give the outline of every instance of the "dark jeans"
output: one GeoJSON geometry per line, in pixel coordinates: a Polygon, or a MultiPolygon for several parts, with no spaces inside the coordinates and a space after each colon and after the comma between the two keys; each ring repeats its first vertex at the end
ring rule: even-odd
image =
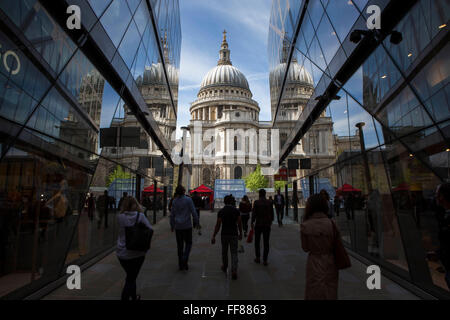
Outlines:
{"type": "Polygon", "coordinates": [[[187,265],[190,252],[192,245],[192,228],[181,230],[176,230],[176,237],[178,253],[179,264],[180,268],[185,267],[183,266],[187,265]]]}
{"type": "Polygon", "coordinates": [[[200,208],[196,208],[196,210],[198,217],[198,225],[200,228],[200,208]]]}
{"type": "Polygon", "coordinates": [[[277,219],[279,224],[282,224],[282,222],[284,214],[284,206],[276,205],[275,206],[277,217],[277,219]]]}
{"type": "Polygon", "coordinates": [[[136,300],[136,280],[145,258],[145,256],[132,259],[127,259],[127,260],[119,258],[119,261],[126,273],[126,278],[125,285],[122,292],[121,299],[124,300],[136,300]]]}
{"type": "Polygon", "coordinates": [[[232,271],[233,273],[237,272],[238,262],[238,256],[237,252],[238,246],[238,236],[221,235],[222,249],[222,257],[223,265],[226,269],[228,266],[228,247],[230,248],[231,256],[231,263],[232,271]]]}
{"type": "Polygon", "coordinates": [[[248,231],[248,223],[250,216],[249,214],[241,214],[241,218],[244,232],[247,233],[248,231]]]}
{"type": "Polygon", "coordinates": [[[255,252],[256,258],[260,259],[260,245],[261,233],[263,236],[263,244],[264,248],[263,255],[263,261],[267,261],[269,250],[269,243],[271,227],[269,226],[255,226],[255,252]]]}

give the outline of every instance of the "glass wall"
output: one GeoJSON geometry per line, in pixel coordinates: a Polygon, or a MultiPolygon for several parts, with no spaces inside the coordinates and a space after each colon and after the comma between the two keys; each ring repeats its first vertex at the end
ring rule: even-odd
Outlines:
{"type": "MultiPolygon", "coordinates": [[[[103,61],[73,40],[73,35],[57,17],[52,16],[52,9],[36,0],[0,1],[1,31],[0,36],[0,195],[0,298],[23,298],[65,274],[65,266],[72,264],[80,265],[114,247],[117,237],[116,216],[120,213],[119,202],[124,192],[142,199],[144,189],[156,180],[159,188],[171,182],[152,166],[151,158],[163,158],[162,146],[170,146],[171,135],[175,129],[179,63],[181,38],[178,0],[152,1],[149,9],[146,0],[80,1],[83,11],[82,26],[105,53],[103,61]],[[119,80],[103,70],[111,70],[121,75],[119,80]],[[119,92],[116,88],[127,88],[129,93],[119,92]],[[156,21],[156,34],[153,28],[152,19],[156,21]]],[[[165,168],[169,169],[171,159],[164,159],[165,168]]]]}
{"type": "Polygon", "coordinates": [[[360,64],[349,60],[359,44],[349,40],[352,30],[366,30],[366,7],[375,3],[385,10],[390,1],[335,1],[315,0],[300,4],[302,8],[289,9],[292,0],[273,1],[269,41],[271,57],[271,96],[274,127],[289,131],[284,150],[293,142],[297,145],[286,158],[311,158],[311,168],[297,170],[297,177],[300,181],[299,197],[305,200],[309,194],[310,176],[315,182],[314,193],[324,189],[331,195],[335,217],[345,242],[352,250],[438,297],[450,298],[449,289],[445,281],[445,269],[436,254],[441,246],[438,237],[440,225],[437,218],[441,209],[437,206],[435,196],[436,187],[443,182],[450,182],[450,148],[448,126],[450,120],[449,69],[448,21],[450,14],[448,1],[420,0],[396,22],[394,29],[402,33],[402,42],[394,45],[387,36],[360,64]],[[287,126],[282,115],[293,101],[297,110],[297,119],[287,126]],[[334,78],[350,63],[356,68],[343,84],[334,78]],[[324,94],[334,85],[338,93],[323,106],[324,94]],[[291,90],[309,93],[303,99],[292,100],[291,90]],[[300,29],[293,49],[292,30],[300,29]],[[287,53],[292,49],[292,60],[286,60],[287,53]],[[294,135],[302,132],[300,140],[294,141],[294,135]],[[282,73],[276,73],[277,68],[281,68],[282,73]],[[279,67],[288,63],[291,67],[279,67]],[[314,123],[309,125],[312,116],[314,123]],[[300,21],[301,11],[304,15],[300,21]]]}

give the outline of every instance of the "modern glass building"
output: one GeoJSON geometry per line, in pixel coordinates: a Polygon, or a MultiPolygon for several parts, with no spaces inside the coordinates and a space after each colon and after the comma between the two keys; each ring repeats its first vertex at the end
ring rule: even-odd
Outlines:
{"type": "Polygon", "coordinates": [[[280,160],[281,165],[296,150],[309,150],[317,157],[328,157],[333,152],[333,161],[327,165],[320,161],[313,162],[311,168],[300,168],[294,183],[299,185],[299,198],[318,192],[327,185],[334,207],[335,217],[347,246],[363,260],[382,267],[382,272],[411,287],[438,298],[450,298],[450,292],[445,280],[445,269],[436,254],[441,245],[438,235],[439,227],[439,210],[435,201],[435,190],[440,183],[450,181],[450,88],[449,84],[450,68],[449,28],[450,6],[446,0],[389,1],[385,0],[313,0],[307,1],[273,0],[269,36],[269,50],[271,73],[271,97],[274,128],[280,127],[281,114],[286,107],[282,100],[290,94],[289,78],[290,70],[298,64],[313,77],[314,92],[306,103],[297,105],[298,116],[282,148],[280,160]],[[367,21],[372,14],[371,5],[379,6],[381,17],[381,30],[368,30],[367,21]],[[319,124],[332,121],[332,136],[322,134],[319,124]],[[283,74],[274,78],[275,72],[284,64],[283,74]]]}
{"type": "Polygon", "coordinates": [[[181,36],[178,0],[75,0],[20,0],[0,2],[0,279],[0,298],[9,299],[23,298],[36,293],[65,275],[67,265],[83,265],[107,254],[114,247],[117,237],[116,216],[119,199],[124,191],[139,198],[144,187],[155,182],[161,188],[169,186],[173,162],[170,156],[171,140],[177,113],[178,70],[180,58],[181,36]],[[69,5],[78,5],[81,20],[80,28],[68,28],[74,22],[69,5]]]}

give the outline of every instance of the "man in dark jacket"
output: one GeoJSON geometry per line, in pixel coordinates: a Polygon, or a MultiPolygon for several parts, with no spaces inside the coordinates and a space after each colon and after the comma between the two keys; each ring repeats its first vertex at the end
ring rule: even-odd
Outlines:
{"type": "Polygon", "coordinates": [[[440,260],[446,271],[445,275],[445,279],[448,287],[450,290],[450,183],[444,183],[439,186],[436,193],[437,204],[444,209],[437,212],[437,216],[439,231],[438,238],[440,242],[440,247],[438,253],[440,260]]]}
{"type": "Polygon", "coordinates": [[[227,195],[224,199],[225,206],[219,211],[214,233],[211,242],[213,245],[215,242],[215,236],[222,227],[221,237],[222,247],[222,271],[226,273],[228,266],[228,247],[230,247],[231,256],[232,276],[233,280],[237,279],[238,255],[238,240],[242,240],[242,225],[240,213],[233,204],[235,198],[231,195],[227,195]]]}
{"type": "Polygon", "coordinates": [[[269,242],[271,227],[274,217],[272,204],[266,197],[266,191],[263,189],[259,189],[259,199],[254,202],[252,212],[252,228],[254,228],[255,236],[255,262],[260,264],[260,242],[261,234],[263,237],[264,248],[263,257],[263,262],[266,267],[268,263],[267,261],[269,250],[269,242]]]}
{"type": "MultiPolygon", "coordinates": [[[[192,199],[194,203],[194,205],[197,211],[198,219],[200,219],[200,211],[203,206],[204,203],[197,191],[194,191],[192,197],[192,199]]],[[[201,235],[201,227],[199,222],[198,227],[198,234],[201,235]]]]}
{"type": "Polygon", "coordinates": [[[279,189],[278,188],[277,193],[274,198],[274,203],[276,211],[278,223],[280,227],[282,226],[282,222],[284,214],[284,210],[285,202],[284,198],[279,189]]]}

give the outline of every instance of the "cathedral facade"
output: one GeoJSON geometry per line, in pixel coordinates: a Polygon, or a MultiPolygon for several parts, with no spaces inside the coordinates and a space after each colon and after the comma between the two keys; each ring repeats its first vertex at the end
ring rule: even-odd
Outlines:
{"type": "MultiPolygon", "coordinates": [[[[190,176],[190,187],[194,188],[202,184],[213,187],[215,179],[241,179],[254,171],[259,162],[263,168],[268,163],[261,163],[259,155],[271,157],[273,151],[271,145],[270,138],[273,133],[271,121],[259,121],[260,108],[253,96],[246,77],[239,69],[232,65],[225,30],[219,53],[219,60],[216,66],[204,76],[196,99],[190,106],[191,121],[189,127],[191,137],[189,146],[192,162],[192,172],[190,176]],[[266,149],[261,148],[260,132],[268,132],[266,149]],[[194,155],[201,153],[208,156],[208,161],[195,162],[194,155]],[[200,124],[202,132],[201,139],[193,137],[200,124]],[[229,162],[226,157],[232,154],[234,161],[229,162]],[[229,131],[234,133],[231,137],[229,131]],[[209,148],[213,144],[213,149],[209,148]]],[[[314,83],[312,77],[295,59],[290,66],[284,94],[278,112],[274,129],[278,129],[279,145],[280,151],[287,139],[289,134],[294,127],[303,109],[314,91],[314,83]]],[[[331,118],[326,117],[324,113],[294,149],[288,159],[311,158],[312,166],[308,171],[325,167],[335,161],[337,143],[333,131],[331,118]]],[[[283,77],[286,66],[286,61],[280,61],[279,66],[270,72],[270,81],[278,81],[283,77]]],[[[307,170],[298,169],[297,178],[308,174],[307,170]]],[[[269,175],[269,187],[273,187],[273,175],[269,175]]],[[[271,98],[276,100],[275,94],[271,91],[271,98]]],[[[275,116],[275,111],[272,107],[272,120],[275,116]]]]}

